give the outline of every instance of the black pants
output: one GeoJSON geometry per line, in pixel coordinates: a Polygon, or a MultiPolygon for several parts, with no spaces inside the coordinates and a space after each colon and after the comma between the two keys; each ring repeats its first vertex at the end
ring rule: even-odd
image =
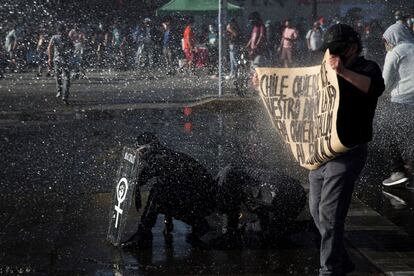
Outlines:
{"type": "Polygon", "coordinates": [[[367,155],[367,145],[363,144],[336,158],[326,163],[316,170],[311,171],[309,175],[310,186],[309,195],[309,201],[310,211],[316,226],[321,234],[320,261],[320,275],[342,275],[348,258],[343,241],[345,220],[350,205],[355,182],[357,179],[365,164],[367,155]]]}
{"type": "Polygon", "coordinates": [[[413,107],[412,105],[401,104],[397,103],[391,103],[387,106],[386,119],[387,123],[386,126],[388,147],[390,151],[391,163],[391,172],[405,172],[405,167],[403,166],[407,163],[411,164],[414,152],[412,144],[414,137],[414,131],[413,124],[411,119],[414,114],[413,107]]]}

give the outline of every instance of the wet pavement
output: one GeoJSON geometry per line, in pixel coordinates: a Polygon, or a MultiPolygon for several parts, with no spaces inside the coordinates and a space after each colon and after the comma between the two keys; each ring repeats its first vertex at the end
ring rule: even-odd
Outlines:
{"type": "MultiPolygon", "coordinates": [[[[176,78],[177,88],[167,87],[168,79],[164,79],[165,87],[149,92],[156,83],[133,79],[118,92],[114,87],[121,85],[123,79],[109,81],[110,87],[100,83],[108,80],[97,73],[95,83],[90,84],[84,79],[74,83],[73,102],[68,108],[55,100],[52,80],[34,80],[28,75],[15,75],[0,84],[0,166],[0,209],[0,274],[8,272],[50,275],[82,274],[87,275],[184,275],[239,274],[317,275],[319,249],[307,210],[300,215],[293,232],[275,248],[234,250],[205,250],[192,248],[185,240],[189,227],[176,220],[172,247],[165,244],[161,232],[161,215],[154,231],[153,249],[134,252],[128,252],[115,248],[106,241],[110,200],[122,147],[132,145],[137,134],[147,131],[156,132],[165,145],[193,156],[214,175],[228,163],[269,170],[276,167],[301,181],[306,188],[306,171],[296,165],[272,128],[265,111],[258,98],[239,98],[230,90],[225,90],[225,99],[210,101],[217,91],[216,81],[208,79],[204,83],[197,77],[176,78]]],[[[364,203],[355,198],[348,222],[347,244],[357,268],[353,275],[380,275],[393,272],[411,273],[414,269],[413,258],[413,193],[403,189],[393,189],[388,193],[400,193],[406,204],[398,204],[383,193],[380,183],[388,173],[382,138],[372,143],[369,161],[356,194],[364,203]]],[[[139,215],[131,211],[125,237],[134,232],[139,215]]]]}

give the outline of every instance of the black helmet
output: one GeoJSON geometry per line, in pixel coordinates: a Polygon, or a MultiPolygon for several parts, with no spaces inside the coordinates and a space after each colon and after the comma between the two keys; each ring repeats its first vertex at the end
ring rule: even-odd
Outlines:
{"type": "Polygon", "coordinates": [[[408,16],[408,14],[403,12],[404,11],[398,10],[394,13],[395,20],[403,20],[407,18],[408,16]]]}
{"type": "Polygon", "coordinates": [[[149,156],[156,150],[158,149],[160,145],[159,141],[157,137],[154,133],[148,132],[144,132],[138,136],[134,145],[136,149],[141,160],[142,161],[146,159],[148,155],[149,156]]]}
{"type": "Polygon", "coordinates": [[[61,22],[61,23],[58,24],[56,30],[57,28],[57,32],[62,33],[64,33],[66,30],[66,26],[65,24],[61,22]]]}
{"type": "Polygon", "coordinates": [[[256,11],[251,13],[250,13],[248,17],[248,20],[253,21],[260,21],[261,19],[260,14],[256,11]]]}
{"type": "Polygon", "coordinates": [[[137,137],[135,145],[138,148],[144,146],[150,145],[151,144],[158,143],[159,141],[157,137],[154,133],[149,132],[145,132],[137,136],[137,137]]]}
{"type": "Polygon", "coordinates": [[[359,33],[350,26],[345,24],[340,23],[332,26],[328,29],[324,35],[324,43],[320,50],[324,51],[329,48],[330,52],[333,54],[340,54],[344,52],[348,47],[354,43],[357,43],[359,48],[361,48],[361,39],[359,33]]]}

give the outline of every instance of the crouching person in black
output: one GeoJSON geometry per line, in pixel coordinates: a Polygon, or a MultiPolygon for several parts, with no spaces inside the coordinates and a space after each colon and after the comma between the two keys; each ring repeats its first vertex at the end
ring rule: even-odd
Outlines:
{"type": "Polygon", "coordinates": [[[125,248],[138,247],[144,248],[152,246],[152,234],[151,230],[155,224],[158,214],[163,213],[166,217],[166,223],[164,233],[167,238],[172,229],[172,218],[180,220],[192,227],[191,241],[219,247],[240,247],[242,243],[242,233],[254,223],[260,226],[255,228],[266,239],[283,235],[292,221],[296,218],[305,205],[306,197],[303,187],[296,181],[289,177],[279,174],[267,174],[257,170],[245,171],[237,167],[229,166],[220,171],[215,180],[205,168],[194,159],[185,154],[171,150],[161,145],[154,134],[145,133],[137,138],[137,146],[140,162],[138,177],[135,193],[136,210],[141,209],[141,200],[139,188],[155,178],[155,182],[151,187],[147,203],[145,207],[136,233],[128,240],[121,245],[125,248]],[[227,215],[226,233],[216,239],[206,241],[205,236],[212,231],[207,219],[211,215],[217,213],[227,215]],[[255,220],[241,223],[240,216],[243,212],[254,214],[255,220]]]}
{"type": "Polygon", "coordinates": [[[122,244],[122,247],[147,247],[151,246],[152,238],[151,230],[155,224],[158,214],[162,213],[166,215],[167,221],[165,232],[169,233],[172,229],[171,217],[180,220],[192,227],[192,236],[201,237],[209,231],[208,224],[205,217],[214,212],[216,205],[215,198],[216,200],[217,188],[213,178],[202,165],[186,154],[174,151],[167,148],[160,144],[156,136],[151,133],[145,133],[137,138],[137,146],[141,165],[139,166],[138,179],[135,192],[135,199],[137,211],[141,208],[141,200],[139,187],[148,183],[148,181],[155,179],[156,183],[151,186],[148,200],[143,212],[137,231],[129,240],[122,244]]]}
{"type": "MultiPolygon", "coordinates": [[[[244,169],[230,165],[221,170],[217,175],[216,180],[220,192],[217,200],[219,213],[227,214],[229,226],[236,224],[242,236],[243,243],[248,247],[252,236],[256,246],[261,245],[265,246],[274,244],[290,230],[293,222],[303,209],[306,203],[306,193],[299,181],[275,170],[270,172],[258,169],[244,169]]],[[[234,235],[231,230],[219,240],[219,245],[224,244],[226,245],[229,238],[233,238],[234,235]]]]}

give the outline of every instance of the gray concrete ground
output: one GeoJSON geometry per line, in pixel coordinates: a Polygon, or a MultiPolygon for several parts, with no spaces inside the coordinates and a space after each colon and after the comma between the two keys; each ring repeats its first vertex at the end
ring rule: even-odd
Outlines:
{"type": "MultiPolygon", "coordinates": [[[[175,220],[174,244],[166,247],[160,232],[160,221],[154,229],[154,242],[152,250],[127,252],[113,247],[105,241],[111,192],[122,146],[132,144],[134,135],[147,130],[156,132],[164,143],[173,148],[187,153],[196,158],[214,175],[225,164],[232,163],[266,169],[279,168],[306,184],[306,171],[296,166],[272,129],[259,100],[255,97],[239,98],[231,88],[231,83],[226,83],[223,97],[217,99],[217,81],[204,76],[189,76],[157,77],[153,74],[139,75],[129,72],[89,72],[88,78],[73,81],[69,107],[55,98],[54,81],[50,78],[34,78],[29,74],[12,74],[0,82],[0,207],[0,274],[71,275],[152,275],[210,275],[214,274],[235,275],[316,275],[318,267],[317,239],[312,229],[307,209],[302,213],[292,234],[276,248],[235,250],[202,250],[193,248],[184,240],[189,227],[175,220]],[[192,106],[191,115],[182,111],[185,106],[192,106]]],[[[414,275],[413,231],[396,225],[374,206],[368,206],[355,197],[347,223],[347,245],[357,269],[350,275],[414,275]]],[[[139,214],[131,212],[125,235],[133,233],[139,214]]],[[[365,179],[373,186],[382,175],[368,170],[365,179]]],[[[367,202],[385,200],[374,193],[367,202]]],[[[355,194],[366,193],[363,188],[355,194]]],[[[380,159],[375,154],[370,159],[380,159]]]]}

